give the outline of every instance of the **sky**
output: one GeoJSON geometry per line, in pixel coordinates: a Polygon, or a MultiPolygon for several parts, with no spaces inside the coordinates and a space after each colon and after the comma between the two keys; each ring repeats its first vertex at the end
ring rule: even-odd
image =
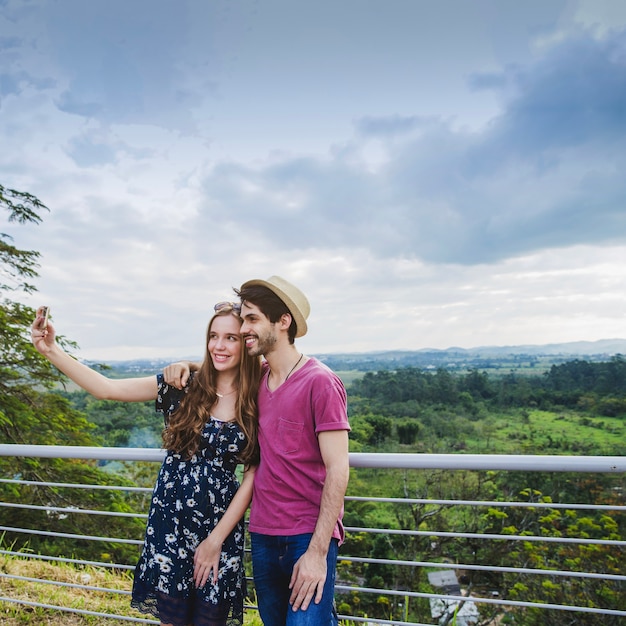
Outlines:
{"type": "Polygon", "coordinates": [[[299,286],[310,299],[309,333],[296,343],[307,354],[558,343],[626,337],[626,4],[621,0],[242,0],[0,0],[0,185],[34,194],[48,207],[39,226],[8,223],[6,210],[0,217],[0,231],[13,237],[13,245],[41,253],[36,294],[10,294],[28,306],[50,305],[56,331],[77,342],[76,356],[89,359],[178,358],[203,354],[205,329],[215,302],[234,298],[232,289],[251,279],[279,275],[299,286]]]}

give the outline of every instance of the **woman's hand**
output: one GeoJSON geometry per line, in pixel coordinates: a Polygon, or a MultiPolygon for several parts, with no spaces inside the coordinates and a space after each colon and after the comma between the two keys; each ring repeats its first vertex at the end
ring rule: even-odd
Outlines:
{"type": "Polygon", "coordinates": [[[222,543],[216,541],[210,534],[205,540],[200,543],[194,555],[194,581],[197,588],[203,587],[210,578],[213,584],[217,583],[219,570],[219,563],[222,547],[222,543]]]}
{"type": "Polygon", "coordinates": [[[38,352],[45,356],[48,355],[55,344],[55,331],[49,319],[45,328],[43,326],[45,318],[44,315],[45,307],[38,307],[36,317],[31,326],[31,340],[38,352]]]}

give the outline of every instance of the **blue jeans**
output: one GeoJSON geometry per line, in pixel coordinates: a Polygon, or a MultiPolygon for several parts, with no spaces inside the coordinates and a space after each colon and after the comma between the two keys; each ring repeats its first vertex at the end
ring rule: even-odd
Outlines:
{"type": "Polygon", "coordinates": [[[264,626],[338,626],[337,614],[334,605],[334,590],[338,543],[336,539],[331,540],[327,558],[327,576],[324,587],[322,600],[316,605],[313,598],[306,610],[293,611],[289,603],[291,592],[289,585],[294,565],[308,547],[312,534],[304,534],[292,536],[273,536],[250,532],[254,582],[260,615],[264,626]]]}

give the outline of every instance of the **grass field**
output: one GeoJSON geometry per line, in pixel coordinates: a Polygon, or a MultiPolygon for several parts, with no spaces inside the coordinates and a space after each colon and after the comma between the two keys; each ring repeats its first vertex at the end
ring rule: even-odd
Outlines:
{"type": "MultiPolygon", "coordinates": [[[[585,417],[578,413],[567,411],[533,411],[520,411],[514,414],[493,417],[486,429],[490,438],[489,447],[497,446],[501,453],[552,454],[588,454],[592,455],[615,454],[615,449],[624,448],[626,440],[626,425],[623,419],[607,417],[585,417]]],[[[476,447],[480,450],[481,442],[476,441],[476,447]]],[[[484,438],[481,445],[485,445],[484,438]]]]}
{"type": "MultiPolygon", "coordinates": [[[[69,564],[56,564],[10,556],[0,556],[0,572],[21,578],[13,579],[0,577],[0,595],[27,602],[69,607],[87,612],[115,614],[142,619],[150,618],[130,608],[130,592],[132,585],[132,573],[115,573],[105,568],[85,567],[75,567],[69,564]],[[27,578],[35,578],[58,581],[67,584],[75,584],[126,592],[126,594],[86,590],[72,587],[32,582],[27,578]]],[[[4,626],[33,625],[60,626],[108,626],[133,623],[126,620],[56,611],[17,603],[0,602],[0,624],[4,626]]],[[[263,626],[256,612],[250,611],[245,618],[245,626],[263,626]]]]}

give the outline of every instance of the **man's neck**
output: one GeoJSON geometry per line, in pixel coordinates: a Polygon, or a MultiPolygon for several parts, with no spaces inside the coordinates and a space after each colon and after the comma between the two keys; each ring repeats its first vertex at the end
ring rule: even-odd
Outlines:
{"type": "Polygon", "coordinates": [[[270,388],[276,388],[282,384],[304,360],[302,353],[301,354],[293,343],[275,350],[264,356],[270,368],[270,388]]]}

